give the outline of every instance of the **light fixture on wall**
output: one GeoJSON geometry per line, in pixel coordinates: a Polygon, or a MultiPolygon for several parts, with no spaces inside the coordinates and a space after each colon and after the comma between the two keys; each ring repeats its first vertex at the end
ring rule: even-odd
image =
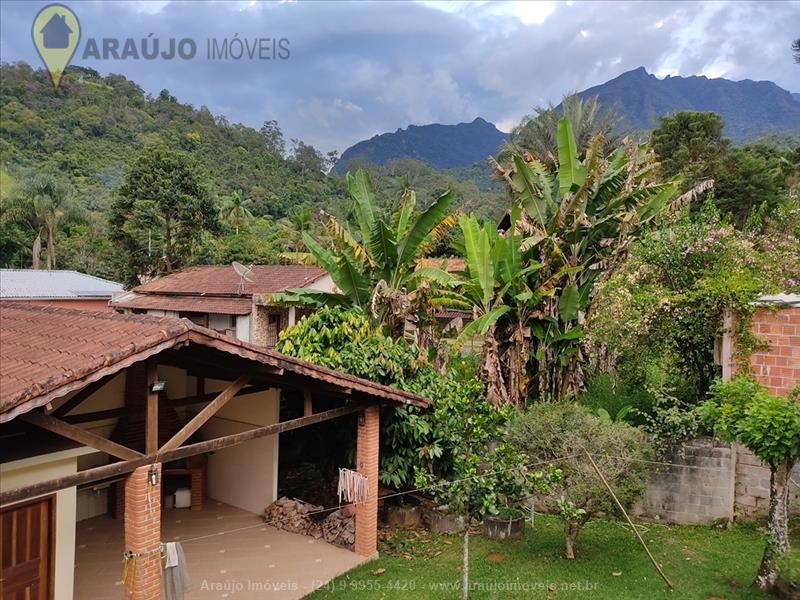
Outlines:
{"type": "Polygon", "coordinates": [[[152,384],[151,388],[151,392],[160,392],[164,390],[166,386],[166,382],[164,381],[156,381],[152,384]]]}

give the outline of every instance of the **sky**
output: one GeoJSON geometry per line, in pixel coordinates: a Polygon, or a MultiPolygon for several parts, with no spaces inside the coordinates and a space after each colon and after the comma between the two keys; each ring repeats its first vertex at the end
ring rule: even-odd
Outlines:
{"type": "MultiPolygon", "coordinates": [[[[324,151],[344,149],[361,139],[414,124],[466,122],[480,116],[506,131],[537,106],[559,102],[563,94],[596,85],[640,66],[657,75],[702,75],[735,79],[770,80],[793,92],[800,92],[800,65],[793,63],[790,44],[800,33],[800,2],[546,2],[464,2],[442,1],[402,2],[175,2],[171,1],[79,2],[64,0],[81,22],[81,38],[72,63],[92,68],[103,74],[121,73],[155,96],[165,88],[180,101],[207,107],[216,115],[257,128],[266,120],[276,119],[287,138],[299,138],[324,151]],[[141,49],[141,39],[158,39],[162,50],[173,39],[193,38],[198,49],[193,59],[143,59],[83,56],[91,37],[102,51],[103,38],[131,39],[141,49]],[[237,38],[254,52],[253,58],[208,59],[208,39],[221,44],[237,38]],[[287,40],[288,58],[268,59],[272,46],[266,41],[259,58],[258,39],[287,40]]],[[[5,62],[25,61],[37,67],[43,66],[31,39],[31,25],[37,12],[50,2],[4,1],[0,5],[0,59],[5,62]]]]}

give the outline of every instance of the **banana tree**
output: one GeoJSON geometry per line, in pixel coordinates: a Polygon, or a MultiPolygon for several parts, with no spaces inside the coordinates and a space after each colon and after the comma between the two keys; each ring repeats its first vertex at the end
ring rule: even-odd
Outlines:
{"type": "Polygon", "coordinates": [[[458,219],[464,243],[465,270],[452,273],[431,266],[419,270],[422,275],[437,282],[432,303],[472,311],[473,318],[462,330],[454,342],[453,349],[457,350],[465,343],[479,336],[482,340],[479,374],[486,387],[488,400],[495,405],[508,403],[521,407],[527,395],[527,366],[529,361],[528,348],[530,344],[529,322],[537,315],[542,302],[556,292],[553,284],[563,273],[542,282],[536,287],[531,287],[542,264],[530,258],[531,252],[521,250],[521,236],[515,234],[501,235],[493,222],[480,225],[474,215],[463,215],[458,219]]]}
{"type": "Polygon", "coordinates": [[[522,236],[520,249],[541,265],[530,285],[534,288],[558,275],[557,292],[543,302],[540,313],[531,323],[533,357],[538,381],[538,394],[543,397],[560,398],[578,391],[583,385],[581,338],[583,320],[590,309],[596,286],[623,260],[630,245],[647,225],[664,213],[710,187],[713,182],[704,182],[680,197],[676,180],[661,182],[655,178],[656,163],[651,152],[626,138],[622,145],[607,156],[603,155],[603,139],[598,135],[588,143],[583,161],[579,157],[571,124],[566,118],[558,122],[558,168],[554,171],[528,155],[514,154],[512,166],[503,167],[494,161],[493,166],[506,185],[513,199],[513,211],[518,211],[519,218],[506,220],[502,224],[514,234],[522,236]]]}
{"type": "Polygon", "coordinates": [[[273,302],[317,307],[335,305],[359,307],[388,329],[393,338],[410,334],[424,347],[429,340],[432,323],[431,311],[422,306],[429,297],[427,282],[417,269],[417,263],[455,223],[455,218],[448,213],[452,198],[451,192],[444,193],[426,210],[415,214],[416,194],[409,188],[404,190],[399,209],[388,222],[378,215],[373,187],[367,171],[359,170],[354,174],[348,173],[346,178],[348,190],[353,200],[356,225],[354,232],[325,211],[321,211],[320,218],[330,237],[330,244],[326,248],[307,233],[302,236],[308,253],[294,253],[289,257],[297,261],[320,266],[329,273],[340,293],[331,293],[302,289],[292,289],[270,296],[273,302]]]}

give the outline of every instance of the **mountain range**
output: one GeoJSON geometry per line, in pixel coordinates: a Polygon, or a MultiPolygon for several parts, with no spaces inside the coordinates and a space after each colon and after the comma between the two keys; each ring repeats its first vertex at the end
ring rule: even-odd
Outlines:
{"type": "Polygon", "coordinates": [[[735,144],[741,144],[773,133],[800,132],[800,95],[790,93],[772,82],[747,80],[733,81],[722,78],[710,79],[704,76],[658,78],[641,67],[578,93],[583,97],[597,96],[601,106],[615,106],[621,119],[620,129],[626,132],[651,130],[657,127],[660,116],[683,110],[716,112],[721,115],[725,124],[724,133],[735,144]]]}
{"type": "MultiPolygon", "coordinates": [[[[717,112],[725,122],[724,134],[735,144],[741,144],[774,134],[800,134],[800,94],[787,91],[772,82],[747,80],[733,81],[721,78],[710,79],[704,76],[658,78],[643,67],[639,67],[597,86],[578,92],[581,97],[597,96],[602,106],[614,106],[619,116],[618,130],[622,133],[648,132],[656,127],[660,116],[684,110],[717,112]]],[[[480,117],[470,123],[418,125],[379,135],[359,142],[344,151],[334,170],[344,174],[350,162],[358,158],[371,163],[382,164],[389,160],[408,157],[420,160],[435,168],[447,169],[472,165],[495,153],[508,136],[480,117]]]]}
{"type": "Polygon", "coordinates": [[[356,158],[375,164],[383,164],[389,160],[397,158],[413,158],[421,161],[436,169],[447,169],[471,165],[495,153],[500,145],[507,139],[508,135],[498,130],[495,125],[479,117],[469,123],[461,123],[454,125],[433,124],[420,126],[410,125],[405,129],[399,129],[393,133],[385,133],[357,143],[343,152],[335,167],[338,173],[343,174],[347,171],[349,163],[356,158]]]}

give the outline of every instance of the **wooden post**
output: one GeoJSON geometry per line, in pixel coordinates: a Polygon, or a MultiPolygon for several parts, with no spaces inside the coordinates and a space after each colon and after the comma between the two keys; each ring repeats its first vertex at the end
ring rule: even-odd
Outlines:
{"type": "Polygon", "coordinates": [[[146,391],[146,438],[145,453],[149,455],[158,451],[158,392],[153,391],[153,385],[157,379],[157,363],[153,360],[148,360],[146,367],[146,375],[145,379],[146,391]]]}
{"type": "Polygon", "coordinates": [[[310,389],[306,388],[304,391],[304,416],[311,416],[313,413],[313,398],[312,393],[310,389]]]}

